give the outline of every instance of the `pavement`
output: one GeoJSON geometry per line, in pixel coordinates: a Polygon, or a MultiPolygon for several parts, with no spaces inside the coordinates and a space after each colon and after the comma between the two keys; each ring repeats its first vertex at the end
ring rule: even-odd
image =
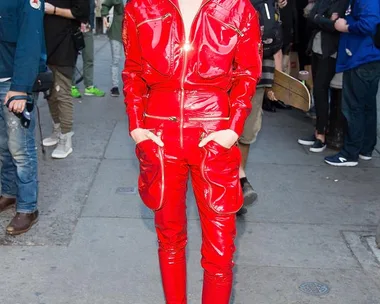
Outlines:
{"type": "MultiPolygon", "coordinates": [[[[40,201],[40,222],[27,234],[17,237],[6,237],[4,230],[12,215],[11,211],[0,215],[0,304],[164,304],[156,252],[157,245],[151,211],[142,204],[136,192],[138,165],[134,153],[134,144],[128,136],[127,122],[122,98],[112,98],[109,93],[105,98],[83,98],[75,101],[75,120],[74,153],[65,160],[51,160],[49,148],[46,158],[39,152],[40,201]]],[[[250,154],[247,173],[259,195],[258,203],[243,217],[238,219],[238,231],[234,289],[231,304],[380,304],[380,273],[379,250],[374,247],[374,232],[380,217],[380,154],[376,153],[372,162],[361,162],[357,168],[333,168],[323,163],[323,157],[335,151],[314,154],[297,144],[297,138],[312,133],[312,122],[302,113],[295,110],[279,110],[275,113],[265,112],[263,129],[250,154]]],[[[188,304],[201,303],[202,273],[199,250],[201,242],[199,222],[193,195],[189,190],[188,201],[189,232],[188,257],[188,304]]],[[[96,38],[95,82],[97,86],[108,91],[110,87],[110,50],[106,37],[100,36],[96,38]]],[[[46,136],[52,128],[46,103],[42,98],[39,102],[43,132],[46,136]]]]}
{"type": "MultiPolygon", "coordinates": [[[[376,147],[379,152],[380,150],[380,120],[378,120],[377,125],[378,134],[378,138],[377,147],[376,147]]],[[[380,104],[380,90],[378,90],[377,99],[377,103],[380,104]]],[[[378,106],[377,109],[378,117],[380,117],[380,106],[378,106]]],[[[379,83],[379,88],[380,86],[380,81],[379,83]]]]}

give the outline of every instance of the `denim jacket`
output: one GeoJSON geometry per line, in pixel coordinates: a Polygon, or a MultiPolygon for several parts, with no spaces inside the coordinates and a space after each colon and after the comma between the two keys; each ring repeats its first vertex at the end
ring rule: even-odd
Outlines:
{"type": "Polygon", "coordinates": [[[0,1],[0,78],[11,78],[11,86],[10,90],[15,91],[30,93],[40,68],[41,62],[41,54],[44,48],[43,30],[44,0],[13,0],[11,1],[0,1]]]}

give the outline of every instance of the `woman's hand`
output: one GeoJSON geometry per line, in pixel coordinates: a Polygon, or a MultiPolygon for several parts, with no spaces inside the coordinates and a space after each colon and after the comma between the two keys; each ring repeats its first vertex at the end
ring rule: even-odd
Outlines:
{"type": "Polygon", "coordinates": [[[335,12],[331,15],[330,20],[335,21],[339,18],[339,14],[335,12]]]}
{"type": "Polygon", "coordinates": [[[287,0],[278,0],[278,2],[280,9],[284,8],[287,4],[287,0]]]}
{"type": "Polygon", "coordinates": [[[131,132],[131,136],[137,145],[143,141],[147,140],[151,140],[157,144],[158,146],[162,147],[165,145],[164,144],[159,136],[156,135],[147,129],[137,128],[131,132]]]}
{"type": "Polygon", "coordinates": [[[103,22],[104,26],[108,31],[111,25],[108,20],[109,20],[108,17],[103,17],[103,22]]]}
{"type": "Polygon", "coordinates": [[[348,25],[346,20],[342,18],[338,18],[335,22],[335,24],[334,25],[336,30],[340,32],[347,33],[348,31],[348,25]]]}
{"type": "Polygon", "coordinates": [[[55,7],[51,4],[47,2],[45,2],[45,13],[51,15],[55,14],[54,13],[55,7]]]}
{"type": "Polygon", "coordinates": [[[225,129],[227,130],[222,130],[214,132],[205,137],[199,144],[199,148],[205,146],[208,142],[213,141],[214,141],[220,145],[228,149],[232,147],[237,141],[239,137],[237,133],[230,129],[225,129]]]}
{"type": "Polygon", "coordinates": [[[266,91],[266,95],[269,100],[272,101],[278,101],[278,100],[275,95],[274,91],[270,89],[267,89],[266,91]]]}

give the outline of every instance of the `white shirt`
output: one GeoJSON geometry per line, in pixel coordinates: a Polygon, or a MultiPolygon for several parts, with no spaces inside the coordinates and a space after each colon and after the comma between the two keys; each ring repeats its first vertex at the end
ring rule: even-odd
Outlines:
{"type": "Polygon", "coordinates": [[[181,12],[185,28],[186,43],[187,42],[189,42],[189,37],[191,29],[192,24],[200,8],[203,1],[204,0],[178,0],[179,5],[181,12]]]}
{"type": "Polygon", "coordinates": [[[0,82],[5,82],[11,79],[12,78],[0,78],[0,82]]]}

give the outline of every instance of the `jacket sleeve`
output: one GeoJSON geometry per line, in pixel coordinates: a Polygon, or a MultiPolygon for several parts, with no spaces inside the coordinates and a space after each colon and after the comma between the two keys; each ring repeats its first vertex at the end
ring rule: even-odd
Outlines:
{"type": "MultiPolygon", "coordinates": [[[[315,15],[313,22],[315,22],[319,27],[321,29],[325,31],[333,33],[337,33],[336,29],[335,28],[335,21],[331,20],[331,19],[324,16],[319,15],[315,15]]],[[[345,17],[345,13],[348,6],[348,1],[346,0],[341,0],[335,3],[335,8],[333,9],[330,8],[330,11],[338,13],[339,18],[343,18],[345,17]]],[[[318,6],[318,2],[317,5],[315,6],[318,6]]]]}
{"type": "Polygon", "coordinates": [[[319,26],[320,29],[329,32],[336,32],[334,24],[336,23],[332,20],[330,20],[330,19],[320,15],[316,15],[313,21],[315,23],[319,26]]]}
{"type": "Polygon", "coordinates": [[[101,11],[101,16],[104,17],[108,16],[111,9],[114,6],[113,1],[114,0],[104,0],[103,4],[102,2],[101,11]]]}
{"type": "Polygon", "coordinates": [[[372,36],[374,33],[376,25],[380,22],[380,2],[371,0],[356,0],[354,11],[354,18],[348,18],[349,32],[355,34],[359,35],[372,36]]]}
{"type": "Polygon", "coordinates": [[[72,15],[78,20],[84,23],[86,23],[89,21],[90,13],[90,0],[77,0],[73,6],[71,8],[72,15]]]}
{"type": "Polygon", "coordinates": [[[127,4],[124,15],[122,37],[125,55],[125,65],[122,73],[122,77],[124,85],[124,94],[127,114],[129,118],[129,128],[130,132],[137,128],[144,128],[143,118],[144,110],[144,98],[148,91],[148,87],[142,76],[142,65],[141,50],[139,42],[136,24],[128,11],[128,6],[127,4]]]}
{"type": "Polygon", "coordinates": [[[323,15],[319,14],[320,8],[322,2],[320,1],[315,4],[308,17],[308,19],[313,29],[318,30],[322,30],[328,32],[336,32],[334,25],[334,21],[331,20],[323,15]]]}
{"type": "Polygon", "coordinates": [[[43,41],[43,30],[44,3],[42,0],[39,8],[34,8],[29,1],[19,1],[22,2],[23,7],[20,11],[19,20],[19,33],[17,39],[17,45],[14,59],[14,63],[12,81],[10,90],[20,92],[31,93],[33,86],[38,74],[39,70],[43,41]]]}
{"type": "Polygon", "coordinates": [[[242,31],[242,35],[239,40],[237,46],[234,63],[233,80],[232,86],[230,92],[230,124],[229,129],[233,130],[240,136],[243,131],[245,121],[251,110],[251,100],[256,90],[256,84],[258,83],[261,76],[262,66],[262,49],[261,34],[258,13],[252,8],[250,9],[248,21],[242,31]]]}
{"type": "MultiPolygon", "coordinates": [[[[292,2],[293,20],[293,27],[294,35],[293,40],[294,38],[294,44],[298,44],[299,42],[299,20],[296,2],[296,0],[295,0],[293,1],[292,2]]],[[[303,28],[302,30],[304,30],[303,28]]]]}

